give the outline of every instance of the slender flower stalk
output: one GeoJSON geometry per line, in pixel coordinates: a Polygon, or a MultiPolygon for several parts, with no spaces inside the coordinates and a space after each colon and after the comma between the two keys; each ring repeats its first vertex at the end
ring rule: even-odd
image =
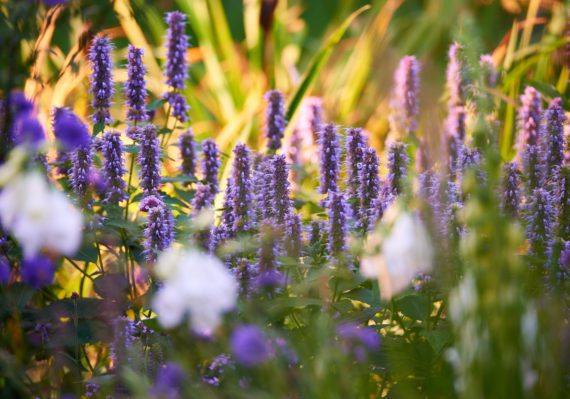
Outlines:
{"type": "Polygon", "coordinates": [[[519,205],[521,200],[520,189],[520,173],[517,164],[513,162],[507,162],[503,168],[503,177],[501,201],[503,211],[511,218],[516,219],[519,214],[519,205]]]}
{"type": "Polygon", "coordinates": [[[219,151],[218,147],[212,139],[207,139],[202,142],[202,159],[201,163],[204,183],[208,185],[213,195],[217,194],[219,190],[218,174],[220,166],[219,151]]]}
{"type": "Polygon", "coordinates": [[[390,104],[390,115],[389,119],[391,131],[397,133],[399,137],[403,137],[411,132],[415,132],[418,126],[419,104],[419,88],[420,84],[419,79],[420,65],[415,56],[404,56],[401,60],[397,69],[394,75],[394,88],[390,104]]]}
{"type": "Polygon", "coordinates": [[[191,129],[189,129],[180,135],[178,145],[180,153],[181,159],[181,173],[186,176],[195,176],[196,172],[196,153],[194,135],[191,129]]]}
{"type": "Polygon", "coordinates": [[[127,105],[127,119],[135,123],[146,121],[148,118],[148,114],[146,108],[147,93],[146,88],[146,68],[143,62],[143,57],[144,53],[143,49],[128,45],[128,59],[127,70],[128,78],[124,86],[124,90],[126,95],[127,105]]]}
{"type": "Polygon", "coordinates": [[[93,41],[89,51],[89,59],[91,64],[90,85],[89,91],[93,98],[91,104],[94,111],[92,118],[94,124],[102,123],[103,124],[109,124],[112,120],[110,114],[111,99],[114,93],[112,70],[111,52],[112,48],[109,38],[105,36],[96,36],[93,41]]]}
{"type": "Polygon", "coordinates": [[[540,259],[544,259],[550,256],[554,240],[554,236],[556,225],[556,214],[554,200],[549,191],[542,188],[536,188],[532,193],[528,201],[525,211],[526,231],[529,244],[529,253],[540,259]]]}
{"type": "Polygon", "coordinates": [[[378,157],[374,148],[368,148],[364,154],[360,176],[361,183],[360,186],[360,211],[358,225],[362,229],[365,234],[369,230],[376,222],[378,214],[378,200],[380,193],[379,162],[378,157]]]}
{"type": "Polygon", "coordinates": [[[365,148],[366,149],[367,142],[360,128],[349,128],[346,137],[346,152],[347,156],[346,160],[347,168],[347,184],[346,182],[348,198],[351,202],[351,207],[353,215],[357,215],[360,214],[360,195],[361,187],[360,172],[362,168],[365,148]]]}
{"type": "Polygon", "coordinates": [[[334,258],[342,253],[346,250],[347,221],[349,213],[349,210],[346,204],[345,199],[343,194],[335,191],[330,191],[327,206],[329,219],[328,230],[328,251],[330,256],[334,258]]]}
{"type": "Polygon", "coordinates": [[[178,11],[167,13],[165,19],[168,26],[166,41],[167,55],[165,67],[165,75],[167,79],[167,84],[174,89],[181,90],[185,88],[185,82],[188,77],[188,71],[186,57],[189,39],[185,32],[186,30],[186,16],[178,11]]]}
{"type": "Polygon", "coordinates": [[[270,150],[275,151],[279,150],[282,145],[282,141],[286,125],[283,94],[277,90],[273,90],[266,93],[265,98],[267,103],[266,112],[266,135],[268,142],[267,146],[270,150]]]}
{"type": "Polygon", "coordinates": [[[291,211],[291,201],[289,197],[289,192],[288,169],[284,155],[277,155],[272,158],[273,185],[272,188],[272,196],[271,194],[273,213],[276,221],[278,225],[282,225],[289,219],[291,211]]]}
{"type": "Polygon", "coordinates": [[[561,99],[557,98],[552,101],[547,109],[544,113],[541,136],[544,141],[545,147],[545,163],[546,173],[549,174],[552,170],[560,168],[563,164],[565,147],[567,144],[564,135],[564,122],[567,120],[561,104],[561,99]]]}
{"type": "Polygon", "coordinates": [[[521,105],[518,112],[518,126],[517,149],[517,161],[520,162],[524,155],[527,145],[539,145],[540,127],[540,122],[542,111],[541,100],[541,96],[539,92],[531,86],[527,86],[524,93],[521,97],[521,105]]]}
{"type": "Polygon", "coordinates": [[[127,198],[126,183],[122,176],[127,172],[124,167],[123,152],[123,145],[121,139],[120,133],[116,131],[109,131],[102,136],[101,149],[103,157],[103,172],[106,184],[105,197],[105,202],[117,203],[127,198]]]}
{"type": "Polygon", "coordinates": [[[161,199],[153,195],[149,195],[142,200],[140,204],[141,211],[148,213],[148,219],[146,227],[144,231],[144,255],[147,262],[152,262],[156,261],[158,253],[168,248],[174,239],[174,224],[171,212],[161,199]]]}
{"type": "Polygon", "coordinates": [[[155,125],[148,124],[141,130],[140,139],[140,149],[138,157],[138,163],[140,168],[139,173],[139,177],[142,187],[147,195],[157,193],[161,183],[161,179],[160,170],[161,166],[160,159],[160,152],[159,141],[157,137],[157,130],[155,125]]]}
{"type": "Polygon", "coordinates": [[[332,123],[328,123],[321,128],[319,140],[320,148],[320,168],[321,176],[320,193],[325,195],[332,191],[337,191],[338,185],[338,179],[340,168],[340,158],[339,137],[336,126],[332,123]]]}
{"type": "Polygon", "coordinates": [[[394,142],[390,144],[388,151],[388,168],[389,172],[388,179],[391,190],[395,196],[401,193],[403,189],[403,183],[407,176],[407,171],[409,164],[409,158],[406,151],[407,145],[401,142],[394,142]]]}
{"type": "Polygon", "coordinates": [[[250,151],[244,143],[238,143],[234,150],[234,158],[232,174],[232,179],[234,184],[232,198],[233,196],[234,229],[237,234],[250,231],[252,227],[253,215],[251,206],[252,202],[251,172],[250,167],[250,151]]]}
{"type": "Polygon", "coordinates": [[[185,123],[188,119],[188,113],[190,108],[187,104],[186,99],[181,93],[173,92],[165,94],[164,98],[169,104],[171,108],[171,115],[175,118],[180,122],[185,123]]]}

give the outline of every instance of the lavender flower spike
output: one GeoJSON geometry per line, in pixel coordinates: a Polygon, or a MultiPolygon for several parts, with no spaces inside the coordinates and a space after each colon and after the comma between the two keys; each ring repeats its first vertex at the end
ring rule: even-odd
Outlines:
{"type": "Polygon", "coordinates": [[[159,141],[157,137],[157,127],[151,124],[147,124],[142,130],[139,137],[140,143],[140,150],[138,156],[138,162],[140,167],[139,176],[142,187],[147,194],[151,194],[157,192],[161,183],[160,166],[160,152],[159,141]]]}
{"type": "Polygon", "coordinates": [[[188,176],[195,176],[196,170],[196,153],[194,137],[192,130],[188,128],[188,130],[180,135],[179,140],[178,146],[180,151],[181,161],[181,174],[188,176]]]}
{"type": "Polygon", "coordinates": [[[495,62],[490,54],[485,54],[480,56],[479,63],[482,72],[483,82],[487,87],[492,88],[496,87],[498,79],[498,73],[497,68],[495,62]]]}
{"type": "Polygon", "coordinates": [[[165,68],[166,68],[165,75],[167,78],[167,84],[171,87],[177,90],[182,90],[185,86],[185,82],[188,76],[186,57],[186,53],[188,46],[189,37],[185,34],[186,24],[186,17],[182,12],[175,11],[166,14],[166,22],[168,26],[167,37],[167,56],[165,68]]]}
{"type": "Polygon", "coordinates": [[[509,216],[513,218],[518,217],[520,200],[520,173],[518,169],[517,164],[513,162],[509,162],[504,165],[503,170],[503,175],[502,194],[501,203],[503,211],[509,216]]]}
{"type": "Polygon", "coordinates": [[[518,113],[518,127],[517,150],[517,160],[521,161],[527,145],[535,145],[539,144],[539,134],[540,120],[542,112],[541,101],[541,96],[539,92],[531,86],[527,86],[524,93],[521,97],[521,106],[518,113]]]}
{"type": "Polygon", "coordinates": [[[362,228],[365,233],[374,225],[378,216],[378,200],[380,193],[379,162],[378,157],[374,148],[368,148],[364,154],[363,164],[360,176],[361,180],[360,193],[360,206],[361,206],[358,225],[362,228]]]}
{"type": "Polygon", "coordinates": [[[537,188],[543,187],[545,183],[544,174],[544,155],[541,147],[537,144],[530,144],[526,146],[523,155],[523,171],[526,182],[527,195],[529,195],[537,188]]]}
{"type": "Polygon", "coordinates": [[[111,103],[111,99],[114,93],[112,70],[111,51],[112,47],[109,38],[105,36],[97,36],[93,41],[89,51],[89,58],[91,65],[90,86],[89,93],[93,96],[91,104],[94,111],[92,118],[94,124],[100,123],[107,124],[111,122],[110,109],[111,103]]]}
{"type": "Polygon", "coordinates": [[[465,67],[462,58],[462,46],[456,42],[450,46],[448,53],[449,60],[448,62],[446,74],[446,83],[449,97],[448,102],[448,107],[451,108],[457,106],[464,106],[465,102],[465,90],[466,86],[465,71],[465,67]]]}
{"type": "Polygon", "coordinates": [[[347,172],[347,185],[348,197],[351,201],[351,208],[354,215],[358,215],[360,211],[360,172],[362,165],[366,145],[366,141],[361,129],[359,128],[349,128],[346,136],[347,172]]]}
{"type": "Polygon", "coordinates": [[[235,158],[233,164],[232,179],[234,184],[232,197],[233,197],[234,228],[232,229],[237,233],[247,232],[252,228],[251,224],[253,220],[253,214],[251,205],[252,201],[252,195],[250,161],[250,151],[245,144],[239,142],[234,149],[235,158]]]}
{"type": "Polygon", "coordinates": [[[527,206],[525,218],[527,224],[526,229],[527,236],[529,243],[529,253],[541,258],[548,257],[551,253],[554,237],[556,218],[554,200],[549,192],[542,188],[537,188],[532,193],[527,206]]]}
{"type": "Polygon", "coordinates": [[[102,138],[101,147],[103,158],[103,171],[106,183],[105,202],[117,203],[127,198],[126,183],[122,176],[127,172],[124,167],[123,152],[123,145],[121,139],[120,133],[116,131],[111,131],[104,134],[102,138]]]}
{"type": "Polygon", "coordinates": [[[147,225],[144,231],[144,254],[147,262],[152,262],[156,261],[158,252],[163,251],[169,247],[174,238],[174,224],[172,214],[166,205],[162,201],[162,200],[154,195],[149,195],[142,200],[140,204],[141,211],[148,212],[148,220],[147,225]]]}
{"type": "Polygon", "coordinates": [[[346,204],[345,199],[343,194],[335,191],[330,191],[328,199],[328,214],[329,218],[328,233],[328,250],[331,257],[341,254],[346,248],[347,221],[349,209],[346,204]]]}
{"type": "Polygon", "coordinates": [[[228,236],[223,239],[228,238],[235,236],[234,223],[235,220],[234,215],[234,184],[232,178],[230,177],[227,182],[227,185],[224,193],[223,210],[222,209],[221,223],[217,230],[223,227],[221,232],[228,236]]]}
{"type": "Polygon", "coordinates": [[[164,99],[170,104],[171,108],[171,115],[181,122],[186,122],[188,119],[188,113],[190,108],[186,102],[186,98],[180,93],[170,92],[164,95],[164,99]]]}
{"type": "Polygon", "coordinates": [[[253,367],[262,364],[274,356],[274,350],[269,342],[264,335],[260,328],[254,325],[242,325],[237,327],[231,335],[230,342],[232,352],[237,362],[247,367],[253,367]]]}
{"type": "Polygon", "coordinates": [[[279,225],[284,224],[289,218],[291,210],[291,201],[289,195],[288,168],[286,162],[285,155],[277,155],[272,158],[273,182],[272,196],[273,203],[272,205],[275,219],[279,225]]]}
{"type": "Polygon", "coordinates": [[[339,137],[336,126],[332,123],[328,123],[321,128],[319,140],[320,148],[320,158],[321,180],[320,190],[321,194],[327,194],[331,191],[336,191],[338,186],[338,177],[340,169],[340,158],[339,137]]]}
{"type": "Polygon", "coordinates": [[[281,148],[282,143],[281,143],[284,133],[286,125],[283,94],[277,90],[273,90],[266,93],[265,98],[267,102],[266,115],[266,134],[268,141],[267,147],[271,150],[275,151],[281,148]]]}
{"type": "Polygon", "coordinates": [[[541,135],[545,143],[545,165],[547,173],[555,168],[560,168],[563,164],[565,147],[567,146],[564,135],[564,122],[566,121],[566,117],[562,107],[560,98],[555,98],[550,104],[548,108],[544,113],[543,127],[543,131],[541,135]]]}
{"type": "Polygon", "coordinates": [[[559,185],[560,195],[558,201],[559,206],[558,215],[559,224],[558,229],[558,236],[562,239],[570,242],[570,165],[566,165],[561,168],[559,175],[559,185]]]}
{"type": "Polygon", "coordinates": [[[129,45],[128,50],[128,62],[127,66],[128,78],[124,86],[124,90],[126,95],[127,105],[127,119],[136,123],[146,121],[148,117],[146,106],[147,95],[145,78],[146,68],[143,62],[143,57],[144,53],[143,49],[129,45]]]}
{"type": "Polygon", "coordinates": [[[89,203],[90,199],[88,195],[88,192],[90,180],[90,172],[92,164],[92,152],[91,145],[86,145],[78,148],[73,152],[72,157],[71,180],[73,191],[80,201],[81,204],[85,206],[89,203]]]}
{"type": "Polygon", "coordinates": [[[219,149],[213,140],[207,139],[202,142],[202,153],[203,157],[201,162],[204,183],[209,186],[213,195],[217,194],[219,190],[218,174],[220,165],[219,154],[219,149]]]}
{"type": "Polygon", "coordinates": [[[406,144],[399,142],[394,142],[389,145],[388,154],[388,166],[389,174],[388,178],[392,192],[395,195],[400,194],[403,189],[403,182],[406,178],[409,164],[409,158],[406,151],[406,144]]]}
{"type": "Polygon", "coordinates": [[[415,56],[405,56],[400,62],[398,67],[394,75],[394,89],[390,103],[390,117],[389,119],[391,131],[398,133],[400,137],[410,132],[416,131],[418,124],[417,120],[419,112],[419,76],[420,66],[415,56]]]}

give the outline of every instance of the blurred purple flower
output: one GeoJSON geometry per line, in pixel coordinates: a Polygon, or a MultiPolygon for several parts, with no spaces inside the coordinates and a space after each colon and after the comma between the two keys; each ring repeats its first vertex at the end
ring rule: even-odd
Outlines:
{"type": "Polygon", "coordinates": [[[28,284],[37,289],[49,285],[53,281],[55,270],[55,265],[53,261],[45,256],[41,255],[36,255],[36,256],[22,260],[22,262],[20,271],[23,282],[28,284]]]}
{"type": "Polygon", "coordinates": [[[507,162],[503,168],[503,177],[502,190],[501,203],[503,211],[509,216],[517,219],[519,211],[519,205],[521,200],[520,193],[520,173],[517,164],[513,162],[507,162]]]}
{"type": "Polygon", "coordinates": [[[348,219],[349,209],[345,201],[344,195],[342,193],[330,191],[328,196],[327,207],[329,220],[328,231],[328,249],[330,257],[334,258],[343,252],[346,248],[347,221],[348,219]]]}
{"type": "Polygon", "coordinates": [[[220,386],[223,376],[225,372],[228,368],[233,368],[234,366],[233,362],[229,355],[225,354],[220,354],[212,359],[202,376],[202,381],[209,385],[216,387],[220,386]]]}
{"type": "Polygon", "coordinates": [[[0,285],[4,285],[8,284],[10,279],[11,271],[10,265],[8,261],[4,256],[0,256],[0,285]]]}
{"type": "Polygon", "coordinates": [[[218,176],[220,165],[220,153],[218,148],[213,139],[207,139],[202,142],[202,159],[201,164],[204,182],[209,186],[213,196],[219,192],[219,185],[218,176]]]}
{"type": "Polygon", "coordinates": [[[195,144],[194,135],[191,129],[187,129],[185,132],[180,135],[178,145],[180,153],[181,159],[181,174],[188,176],[195,176],[196,172],[196,151],[195,144]]]}
{"type": "Polygon", "coordinates": [[[528,200],[525,211],[526,232],[529,243],[529,253],[538,257],[542,258],[550,256],[554,238],[554,234],[556,226],[556,217],[554,200],[549,192],[543,188],[535,188],[528,200]]]}
{"type": "Polygon", "coordinates": [[[401,136],[416,131],[418,124],[417,120],[419,112],[419,88],[420,84],[419,79],[420,66],[415,56],[404,56],[401,60],[397,69],[394,75],[394,87],[390,103],[390,129],[394,132],[398,132],[401,136]]]}
{"type": "Polygon", "coordinates": [[[264,95],[267,103],[266,112],[266,135],[268,142],[267,147],[271,150],[275,151],[281,148],[282,143],[281,142],[283,138],[286,125],[283,94],[277,90],[271,90],[264,95]]]}
{"type": "Polygon", "coordinates": [[[564,134],[564,125],[566,118],[561,102],[561,98],[557,98],[552,100],[548,108],[544,113],[541,136],[543,138],[545,146],[545,163],[546,173],[550,173],[555,168],[559,168],[562,166],[564,158],[564,152],[569,144],[566,142],[564,134]]]}
{"type": "Polygon", "coordinates": [[[53,128],[55,137],[60,141],[66,151],[72,151],[79,147],[89,145],[91,141],[91,137],[88,130],[87,126],[81,121],[77,115],[67,108],[55,108],[53,116],[53,128]]]}
{"type": "Polygon", "coordinates": [[[521,160],[527,146],[530,145],[538,145],[540,132],[539,130],[542,111],[541,100],[541,96],[539,92],[531,86],[527,86],[521,98],[521,105],[518,111],[518,125],[517,148],[517,162],[521,160]]]}
{"type": "Polygon", "coordinates": [[[181,392],[185,381],[188,377],[184,370],[177,364],[173,362],[168,362],[159,369],[155,382],[150,390],[151,395],[162,398],[169,399],[176,399],[181,397],[181,392]]]}
{"type": "Polygon", "coordinates": [[[351,354],[359,362],[364,362],[370,352],[377,351],[380,345],[380,337],[377,331],[370,327],[361,326],[355,323],[344,323],[337,326],[337,331],[336,331],[343,349],[347,354],[351,354]]]}
{"type": "Polygon", "coordinates": [[[13,125],[13,138],[15,144],[22,144],[24,143],[36,148],[44,142],[46,138],[43,127],[37,118],[30,112],[25,112],[17,115],[13,125]]]}
{"type": "Polygon", "coordinates": [[[401,142],[394,142],[389,145],[388,152],[388,178],[391,190],[395,196],[401,193],[403,189],[403,183],[407,176],[407,171],[410,161],[406,151],[407,149],[407,145],[401,142]]]}
{"type": "Polygon", "coordinates": [[[240,325],[233,332],[230,339],[230,344],[232,352],[237,362],[247,367],[253,367],[266,362],[274,356],[274,350],[269,342],[265,337],[260,328],[254,325],[240,325]]]}

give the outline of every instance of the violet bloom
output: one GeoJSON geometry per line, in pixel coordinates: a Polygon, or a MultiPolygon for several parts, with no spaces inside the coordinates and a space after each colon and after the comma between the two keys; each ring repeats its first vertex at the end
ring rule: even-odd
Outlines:
{"type": "Polygon", "coordinates": [[[234,266],[231,269],[238,283],[239,287],[239,291],[241,295],[246,296],[250,293],[252,283],[258,274],[257,265],[252,264],[250,260],[246,258],[238,258],[235,262],[234,266]]]}
{"type": "Polygon", "coordinates": [[[394,87],[390,103],[390,116],[389,118],[391,131],[399,133],[400,137],[411,132],[415,132],[418,126],[419,104],[419,78],[420,66],[415,56],[404,56],[401,60],[397,69],[394,75],[394,87]]]}
{"type": "Polygon", "coordinates": [[[233,362],[228,354],[220,354],[211,360],[202,376],[202,381],[207,384],[215,387],[219,387],[222,381],[226,369],[235,367],[234,366],[233,362]]]}
{"type": "Polygon", "coordinates": [[[454,106],[464,105],[465,101],[466,79],[465,68],[462,54],[463,50],[462,46],[455,41],[450,47],[448,51],[448,62],[446,74],[446,84],[449,96],[448,105],[450,108],[454,106]]]}
{"type": "Polygon", "coordinates": [[[199,214],[202,210],[212,205],[214,199],[211,192],[210,188],[206,185],[200,183],[197,185],[192,203],[192,215],[195,216],[199,214]]]}
{"type": "Polygon", "coordinates": [[[355,323],[346,323],[338,325],[336,331],[341,345],[344,352],[353,355],[358,362],[364,362],[370,352],[374,352],[378,350],[380,345],[380,337],[377,331],[370,327],[361,326],[355,323]]]}
{"type": "Polygon", "coordinates": [[[274,216],[273,201],[273,185],[274,175],[272,158],[264,156],[260,154],[256,154],[253,164],[252,181],[252,187],[255,210],[254,215],[256,223],[274,216]]]}
{"type": "Polygon", "coordinates": [[[129,353],[135,341],[135,324],[130,318],[120,316],[113,321],[113,340],[110,349],[110,355],[115,367],[122,367],[128,365],[131,360],[129,353]]]}
{"type": "Polygon", "coordinates": [[[226,225],[223,223],[216,227],[212,227],[209,239],[208,250],[211,254],[215,254],[217,250],[224,242],[230,238],[230,233],[226,225]]]}
{"type": "Polygon", "coordinates": [[[160,167],[161,169],[160,156],[160,152],[159,141],[157,137],[157,127],[151,124],[147,124],[142,130],[139,137],[140,143],[140,150],[138,156],[138,163],[140,168],[139,173],[140,184],[147,194],[152,194],[157,192],[160,186],[161,182],[160,167]]]}
{"type": "Polygon", "coordinates": [[[309,238],[308,238],[310,246],[314,246],[321,242],[323,238],[324,226],[323,222],[318,220],[311,222],[309,233],[309,238]]]}
{"type": "Polygon", "coordinates": [[[167,362],[158,371],[154,385],[150,388],[150,392],[153,396],[162,398],[173,399],[182,398],[181,394],[184,382],[188,377],[183,369],[178,364],[171,362],[167,362]]]}
{"type": "Polygon", "coordinates": [[[527,195],[529,195],[537,188],[543,187],[545,183],[544,174],[544,155],[541,147],[537,144],[530,144],[525,147],[523,158],[523,173],[526,183],[527,195]]]}
{"type": "Polygon", "coordinates": [[[278,266],[277,253],[277,246],[278,244],[277,239],[280,233],[270,220],[265,220],[261,222],[259,229],[260,231],[259,235],[261,244],[258,251],[258,261],[257,268],[261,274],[269,271],[276,270],[278,266]]]}
{"type": "Polygon", "coordinates": [[[94,38],[89,51],[89,60],[91,65],[90,84],[89,92],[92,96],[92,100],[91,105],[94,111],[92,118],[94,124],[100,123],[107,124],[112,120],[110,114],[111,99],[114,93],[112,70],[111,52],[112,48],[109,38],[105,36],[98,36],[94,38]]]}
{"type": "Polygon", "coordinates": [[[549,192],[542,188],[538,188],[533,191],[531,196],[527,200],[528,202],[525,210],[526,232],[529,243],[529,253],[540,258],[545,258],[550,256],[552,248],[554,236],[556,220],[556,214],[554,200],[549,192]]]}
{"type": "Polygon", "coordinates": [[[204,183],[208,185],[213,195],[217,194],[219,190],[218,176],[220,165],[220,155],[218,147],[212,139],[207,139],[202,142],[202,161],[201,163],[204,183]]]}
{"type": "Polygon", "coordinates": [[[558,234],[561,239],[566,241],[570,241],[570,165],[566,165],[561,168],[559,175],[559,197],[557,201],[559,205],[558,212],[558,219],[559,223],[558,230],[558,234]]]}
{"type": "Polygon", "coordinates": [[[182,93],[171,92],[164,95],[164,99],[170,104],[171,110],[171,115],[175,118],[182,123],[188,121],[188,113],[190,108],[187,104],[186,99],[182,93]]]}
{"type": "Polygon", "coordinates": [[[254,325],[240,325],[233,332],[230,339],[230,344],[233,355],[237,362],[246,367],[253,367],[266,362],[274,356],[274,351],[270,343],[265,337],[260,328],[254,325]]]}
{"type": "Polygon", "coordinates": [[[130,45],[128,47],[128,61],[127,68],[128,78],[124,86],[127,102],[127,119],[136,123],[146,121],[148,118],[146,107],[147,94],[145,77],[146,73],[146,68],[143,61],[144,50],[130,45]]]}
{"type": "Polygon", "coordinates": [[[391,190],[396,195],[402,193],[404,181],[407,176],[407,171],[409,164],[409,158],[406,151],[407,145],[401,142],[394,142],[389,145],[388,154],[388,169],[389,173],[388,178],[391,190]]]}
{"type": "Polygon", "coordinates": [[[364,154],[367,144],[361,128],[349,128],[346,137],[346,152],[347,156],[346,160],[347,168],[347,190],[348,198],[351,202],[351,207],[353,215],[358,215],[360,212],[360,190],[361,188],[360,173],[362,166],[364,154]]]}
{"type": "Polygon", "coordinates": [[[26,113],[21,113],[16,116],[13,126],[13,139],[15,144],[26,144],[36,149],[45,141],[45,133],[43,127],[37,118],[30,112],[24,112],[26,113]]]}
{"type": "Polygon", "coordinates": [[[37,289],[51,284],[53,280],[55,271],[55,265],[53,261],[45,256],[41,255],[37,255],[22,261],[20,273],[23,282],[28,284],[37,289]]]}
{"type": "Polygon", "coordinates": [[[344,196],[342,193],[331,191],[328,198],[327,207],[329,220],[328,231],[328,250],[331,257],[335,257],[345,251],[346,247],[347,222],[348,218],[349,210],[346,204],[344,196]]]}
{"type": "Polygon", "coordinates": [[[570,278],[570,241],[564,241],[562,244],[562,249],[559,257],[557,277],[558,281],[563,284],[567,282],[570,278]]]}
{"type": "Polygon", "coordinates": [[[479,65],[481,69],[482,79],[485,86],[491,88],[495,88],[497,84],[498,78],[498,73],[497,68],[493,59],[490,54],[485,54],[480,56],[479,65]]]}
{"type": "Polygon", "coordinates": [[[280,225],[283,225],[289,217],[291,210],[291,201],[289,197],[289,191],[288,170],[285,157],[284,155],[275,155],[272,159],[273,181],[272,194],[271,196],[273,201],[272,205],[276,222],[280,225]]]}
{"type": "Polygon", "coordinates": [[[362,164],[362,168],[360,172],[360,179],[361,181],[359,197],[360,205],[360,212],[357,216],[359,217],[358,226],[366,233],[376,222],[378,214],[378,200],[380,192],[379,163],[378,157],[374,148],[369,148],[365,150],[362,164]]]}
{"type": "Polygon", "coordinates": [[[173,217],[171,211],[160,199],[153,195],[149,195],[142,200],[140,204],[141,211],[148,212],[148,218],[147,225],[144,231],[144,254],[147,262],[152,262],[156,261],[158,252],[163,251],[169,247],[174,238],[174,226],[173,217]]]}
{"type": "Polygon", "coordinates": [[[105,201],[111,203],[117,203],[127,198],[126,183],[122,176],[127,172],[124,167],[123,150],[123,146],[120,133],[116,131],[110,131],[103,135],[101,143],[101,149],[103,157],[103,172],[106,182],[105,201]]]}
{"type": "Polygon", "coordinates": [[[230,177],[227,182],[227,184],[224,195],[223,206],[221,221],[221,225],[225,226],[225,233],[227,234],[227,238],[232,238],[235,236],[235,232],[234,228],[235,224],[234,203],[234,183],[232,178],[230,177]]]}
{"type": "Polygon", "coordinates": [[[271,90],[264,95],[267,103],[266,112],[266,134],[268,142],[267,147],[271,150],[275,151],[281,148],[282,143],[281,142],[284,136],[286,125],[283,94],[277,90],[271,90]]]}
{"type": "Polygon", "coordinates": [[[74,193],[83,205],[87,205],[90,201],[88,197],[88,191],[90,184],[90,173],[92,165],[92,150],[91,145],[86,145],[77,148],[72,154],[71,182],[72,188],[74,193]]]}
{"type": "Polygon", "coordinates": [[[328,123],[321,128],[319,140],[320,148],[320,168],[321,176],[320,193],[325,195],[332,191],[336,191],[338,187],[338,177],[340,169],[340,158],[339,137],[336,126],[332,123],[328,123]]]}
{"type": "Polygon", "coordinates": [[[294,258],[298,258],[301,254],[303,233],[302,228],[302,223],[301,216],[297,213],[291,212],[288,218],[285,223],[285,248],[287,252],[287,256],[294,258]]]}
{"type": "Polygon", "coordinates": [[[233,196],[234,227],[233,229],[237,234],[247,232],[251,229],[253,220],[252,197],[250,162],[250,151],[245,144],[239,142],[234,149],[234,158],[232,174],[232,179],[234,184],[232,198],[233,196]]]}
{"type": "Polygon", "coordinates": [[[310,124],[314,142],[319,142],[320,133],[322,129],[323,123],[323,116],[322,101],[318,98],[314,98],[315,101],[311,101],[309,105],[310,117],[310,124]]]}
{"type": "Polygon", "coordinates": [[[541,136],[545,144],[545,163],[546,173],[548,173],[555,168],[559,168],[563,165],[565,147],[568,146],[564,136],[564,122],[567,120],[563,109],[561,105],[561,99],[557,98],[552,101],[547,109],[544,113],[544,117],[541,136]]]}
{"type": "Polygon", "coordinates": [[[541,94],[532,87],[527,86],[524,93],[521,97],[521,105],[518,111],[518,126],[517,149],[517,160],[521,161],[527,145],[539,145],[540,125],[540,121],[542,113],[541,94]]]}
{"type": "Polygon", "coordinates": [[[185,132],[180,135],[178,145],[180,151],[181,161],[181,174],[188,176],[195,176],[196,170],[196,153],[194,135],[191,129],[187,129],[185,132]]]}
{"type": "Polygon", "coordinates": [[[503,211],[509,216],[514,219],[518,217],[519,211],[519,205],[521,200],[520,189],[520,173],[516,163],[512,162],[507,162],[503,168],[503,177],[501,201],[503,211]]]}
{"type": "Polygon", "coordinates": [[[178,11],[167,13],[165,20],[168,26],[166,41],[167,57],[165,67],[165,75],[167,78],[167,84],[171,87],[177,90],[182,90],[185,86],[185,82],[188,77],[188,71],[186,59],[189,37],[185,34],[186,26],[186,16],[178,11]]]}
{"type": "Polygon", "coordinates": [[[53,126],[54,134],[66,151],[73,151],[79,147],[89,145],[91,141],[91,136],[86,125],[81,121],[77,115],[67,108],[55,108],[53,116],[53,126]]]}

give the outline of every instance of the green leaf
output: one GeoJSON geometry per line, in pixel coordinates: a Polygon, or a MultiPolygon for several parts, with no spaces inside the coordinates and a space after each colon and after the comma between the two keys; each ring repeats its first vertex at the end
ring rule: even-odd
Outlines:
{"type": "Polygon", "coordinates": [[[164,105],[166,101],[163,99],[153,99],[147,106],[147,110],[152,111],[156,110],[156,109],[160,108],[164,105]]]}
{"type": "Polygon", "coordinates": [[[133,154],[138,154],[139,152],[139,146],[135,144],[125,145],[124,148],[125,152],[133,154]]]}
{"type": "Polygon", "coordinates": [[[330,56],[334,48],[339,42],[346,31],[355,18],[365,11],[369,9],[371,5],[365,5],[352,13],[329,37],[316,54],[296,91],[293,95],[287,109],[286,118],[289,122],[292,120],[302,100],[312,86],[320,71],[330,56]]]}
{"type": "Polygon", "coordinates": [[[449,331],[443,330],[434,330],[432,331],[424,331],[420,334],[425,337],[432,348],[437,355],[451,342],[451,335],[449,331]]]}
{"type": "Polygon", "coordinates": [[[183,175],[180,175],[176,176],[167,176],[162,178],[162,182],[165,183],[174,183],[178,182],[182,183],[193,182],[197,182],[198,180],[196,177],[192,176],[183,175]]]}
{"type": "Polygon", "coordinates": [[[71,259],[75,260],[88,262],[92,263],[96,263],[98,258],[98,253],[96,247],[92,245],[94,243],[90,242],[82,247],[75,256],[71,259]]]}
{"type": "Polygon", "coordinates": [[[93,127],[93,129],[92,136],[95,137],[104,130],[105,126],[105,124],[101,122],[97,122],[93,127]]]}
{"type": "Polygon", "coordinates": [[[428,315],[429,309],[430,308],[428,299],[426,297],[416,294],[411,294],[398,298],[395,302],[396,310],[400,311],[405,315],[415,320],[421,320],[425,319],[428,315]]]}

